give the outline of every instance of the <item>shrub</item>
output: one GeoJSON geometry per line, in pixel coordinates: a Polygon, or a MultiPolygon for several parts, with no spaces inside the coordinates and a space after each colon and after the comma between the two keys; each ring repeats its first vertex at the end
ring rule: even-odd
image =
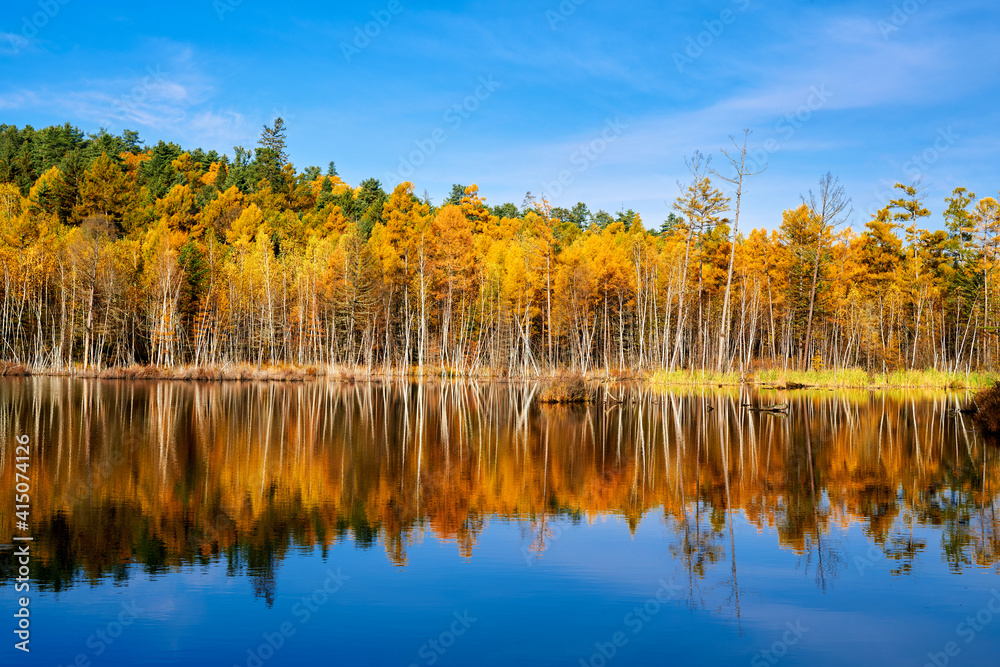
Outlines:
{"type": "Polygon", "coordinates": [[[539,403],[586,403],[589,399],[586,383],[582,376],[565,376],[551,379],[543,382],[541,391],[538,398],[539,403]]]}
{"type": "Polygon", "coordinates": [[[1000,381],[992,387],[981,391],[975,395],[974,400],[977,410],[972,420],[979,426],[984,433],[995,435],[1000,435],[1000,381]]]}

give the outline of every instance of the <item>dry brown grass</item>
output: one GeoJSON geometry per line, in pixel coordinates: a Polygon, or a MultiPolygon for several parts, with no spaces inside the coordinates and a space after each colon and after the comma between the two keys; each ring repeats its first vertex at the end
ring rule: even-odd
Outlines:
{"type": "Polygon", "coordinates": [[[589,399],[589,394],[584,377],[579,375],[563,375],[541,381],[541,391],[538,398],[539,403],[555,404],[566,403],[586,403],[589,399]]]}
{"type": "Polygon", "coordinates": [[[284,366],[264,366],[259,368],[251,365],[243,365],[163,367],[135,365],[124,367],[114,367],[101,370],[77,370],[70,374],[83,378],[94,378],[114,380],[135,380],[154,379],[184,381],[265,381],[298,382],[326,375],[325,371],[313,366],[302,367],[284,366]]]}
{"type": "Polygon", "coordinates": [[[82,373],[77,374],[84,377],[96,377],[102,379],[111,379],[134,380],[144,379],[155,377],[159,370],[154,367],[137,365],[125,367],[115,367],[104,369],[98,372],[82,373]]]}
{"type": "Polygon", "coordinates": [[[992,387],[983,390],[975,395],[974,400],[977,411],[973,418],[974,423],[986,434],[995,435],[1000,435],[1000,381],[992,387]]]}
{"type": "Polygon", "coordinates": [[[7,377],[30,376],[31,372],[27,366],[23,364],[17,364],[6,362],[0,362],[0,377],[7,377]]]}

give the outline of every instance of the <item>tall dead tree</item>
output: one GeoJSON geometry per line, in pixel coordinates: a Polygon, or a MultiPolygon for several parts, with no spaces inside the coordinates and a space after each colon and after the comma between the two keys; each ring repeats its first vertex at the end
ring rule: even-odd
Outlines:
{"type": "Polygon", "coordinates": [[[819,226],[810,292],[809,309],[805,344],[803,350],[803,359],[808,360],[812,338],[814,313],[820,266],[824,242],[828,231],[846,222],[853,211],[851,207],[851,199],[846,197],[843,187],[839,183],[839,179],[835,178],[829,172],[819,180],[819,192],[815,195],[811,189],[808,196],[808,202],[804,196],[802,202],[807,204],[819,222],[819,226]]]}
{"type": "Polygon", "coordinates": [[[736,196],[733,226],[731,233],[731,245],[727,276],[727,280],[718,337],[718,352],[716,370],[722,373],[724,356],[729,348],[730,323],[729,314],[736,245],[744,181],[748,177],[760,174],[766,169],[766,165],[757,171],[748,170],[747,159],[747,142],[751,130],[745,128],[742,146],[737,143],[734,137],[729,136],[736,151],[732,154],[726,149],[720,150],[736,171],[735,176],[726,176],[713,169],[712,173],[721,179],[735,186],[736,190],[736,196]]]}

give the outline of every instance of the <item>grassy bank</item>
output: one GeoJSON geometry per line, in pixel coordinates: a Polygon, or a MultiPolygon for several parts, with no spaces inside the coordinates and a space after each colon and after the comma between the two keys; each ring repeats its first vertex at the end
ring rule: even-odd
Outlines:
{"type": "MultiPolygon", "coordinates": [[[[706,370],[655,371],[650,374],[628,371],[612,371],[596,370],[588,373],[585,379],[610,382],[644,380],[653,384],[673,386],[735,386],[746,384],[789,388],[804,387],[877,389],[901,388],[956,389],[982,390],[1000,382],[1000,372],[948,373],[931,369],[872,374],[860,369],[806,371],[766,369],[742,375],[738,372],[718,372],[706,370]]],[[[166,367],[140,366],[117,367],[98,370],[77,368],[50,370],[30,369],[24,365],[0,362],[0,376],[48,375],[106,379],[131,380],[155,379],[187,381],[303,381],[320,377],[345,381],[376,379],[419,379],[418,368],[394,369],[392,373],[370,372],[363,367],[268,365],[258,367],[253,365],[185,366],[166,367]]],[[[489,381],[506,379],[483,369],[472,377],[446,369],[425,367],[423,378],[430,380],[445,378],[489,381]]],[[[542,372],[536,379],[547,386],[580,375],[566,371],[542,372]]]]}
{"type": "MultiPolygon", "coordinates": [[[[567,371],[546,372],[532,378],[507,378],[484,368],[475,373],[464,373],[451,368],[425,366],[421,375],[419,367],[396,367],[389,370],[371,369],[362,366],[316,365],[303,366],[291,365],[257,365],[246,364],[162,366],[142,365],[96,369],[84,369],[80,366],[65,368],[31,368],[23,364],[0,362],[0,377],[37,376],[59,376],[92,379],[125,380],[229,381],[303,381],[319,378],[343,381],[419,380],[456,380],[503,381],[548,380],[567,377],[567,371]]],[[[616,377],[612,379],[642,379],[634,373],[632,377],[616,377]]]]}
{"type": "Polygon", "coordinates": [[[793,388],[800,387],[881,389],[892,388],[921,388],[944,389],[948,388],[978,390],[991,386],[1000,380],[1000,372],[949,373],[932,369],[898,371],[872,374],[860,369],[843,369],[798,371],[794,370],[769,369],[752,372],[742,376],[738,373],[718,373],[710,371],[655,371],[650,378],[651,383],[670,385],[734,385],[743,383],[793,388]]]}
{"type": "Polygon", "coordinates": [[[30,369],[23,365],[0,364],[0,376],[26,376],[33,375],[62,376],[116,380],[165,380],[218,381],[302,381],[322,376],[349,379],[348,374],[338,369],[329,369],[312,366],[303,367],[285,366],[265,366],[259,367],[247,365],[157,367],[138,365],[100,369],[89,369],[77,368],[38,370],[30,369]]]}
{"type": "Polygon", "coordinates": [[[653,372],[649,379],[650,383],[668,385],[716,385],[733,386],[741,384],[744,380],[738,372],[719,372],[704,370],[678,370],[674,371],[658,370],[653,372]]]}
{"type": "MultiPolygon", "coordinates": [[[[547,381],[575,375],[562,370],[541,373],[531,378],[523,377],[509,378],[483,368],[474,373],[464,373],[454,369],[435,366],[425,366],[421,375],[419,367],[397,367],[387,370],[322,364],[310,366],[233,364],[195,366],[191,365],[169,366],[136,365],[98,369],[84,369],[79,366],[67,368],[31,368],[23,364],[0,362],[0,377],[37,376],[60,376],[93,379],[124,380],[231,381],[302,381],[318,378],[325,378],[338,381],[356,381],[401,379],[416,380],[422,378],[429,381],[439,380],[522,381],[532,380],[547,381]]],[[[601,374],[588,379],[642,379],[641,375],[624,376],[601,374]]]]}

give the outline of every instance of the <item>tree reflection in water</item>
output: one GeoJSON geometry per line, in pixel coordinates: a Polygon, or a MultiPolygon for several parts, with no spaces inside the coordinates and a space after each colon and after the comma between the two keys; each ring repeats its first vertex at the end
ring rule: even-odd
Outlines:
{"type": "MultiPolygon", "coordinates": [[[[941,533],[940,555],[955,573],[971,567],[998,568],[996,501],[998,447],[984,442],[958,411],[955,394],[898,392],[627,389],[623,403],[582,406],[539,406],[532,385],[455,383],[423,384],[268,384],[83,381],[58,377],[0,380],[0,507],[14,506],[13,433],[33,434],[33,530],[37,543],[32,575],[41,587],[55,590],[108,577],[124,583],[136,567],[152,573],[222,560],[232,574],[247,572],[259,597],[273,602],[276,569],[292,549],[328,549],[345,540],[362,549],[382,548],[395,565],[406,566],[408,548],[428,536],[454,542],[462,556],[473,559],[478,538],[494,519],[521,525],[523,554],[532,563],[573,523],[590,522],[601,516],[620,516],[632,530],[648,515],[661,516],[672,536],[665,550],[685,575],[690,604],[704,606],[706,588],[729,588],[728,603],[739,613],[739,549],[733,530],[735,520],[773,529],[779,546],[799,554],[801,563],[823,589],[853,562],[838,541],[840,529],[857,523],[895,575],[908,575],[921,558],[935,558],[935,546],[914,534],[915,527],[937,526],[941,533]],[[788,415],[748,410],[747,405],[789,403],[788,415]]],[[[0,521],[0,543],[10,544],[12,521],[0,521]]]]}

